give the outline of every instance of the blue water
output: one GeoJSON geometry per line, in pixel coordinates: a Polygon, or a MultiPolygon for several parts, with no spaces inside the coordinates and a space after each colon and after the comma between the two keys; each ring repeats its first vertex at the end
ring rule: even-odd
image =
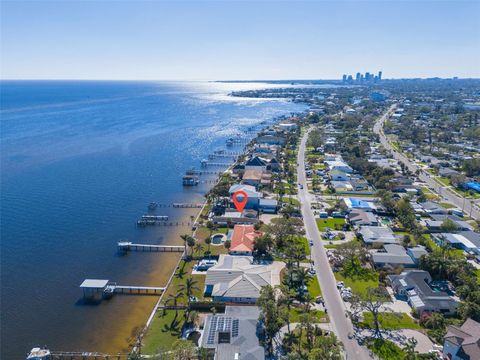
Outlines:
{"type": "MultiPolygon", "coordinates": [[[[240,134],[248,127],[282,114],[303,110],[305,106],[283,101],[238,99],[225,96],[230,90],[262,88],[264,84],[132,82],[17,82],[3,81],[1,85],[0,157],[1,167],[1,359],[21,359],[32,346],[46,344],[56,350],[90,350],[113,351],[111,347],[105,346],[106,340],[128,317],[136,314],[145,317],[145,300],[132,296],[116,297],[109,302],[96,306],[84,306],[78,286],[86,277],[103,278],[125,283],[165,285],[155,282],[155,275],[162,279],[169,270],[161,267],[158,254],[131,254],[125,257],[116,255],[116,241],[123,239],[155,243],[172,242],[172,229],[160,228],[138,230],[133,222],[146,211],[147,203],[200,202],[208,184],[190,188],[182,188],[181,178],[187,168],[199,166],[199,162],[214,150],[225,148],[225,138],[240,134]]],[[[169,208],[161,208],[156,213],[170,216],[173,221],[188,222],[189,214],[169,208]]]]}

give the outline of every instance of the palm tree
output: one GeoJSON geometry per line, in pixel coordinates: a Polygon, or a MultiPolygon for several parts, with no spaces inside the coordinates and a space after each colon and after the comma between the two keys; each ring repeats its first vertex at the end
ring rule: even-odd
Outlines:
{"type": "Polygon", "coordinates": [[[196,285],[198,282],[192,277],[190,277],[186,279],[184,284],[180,286],[180,291],[185,293],[188,299],[188,303],[190,306],[190,297],[191,297],[194,290],[199,290],[199,289],[196,285]]]}
{"type": "Polygon", "coordinates": [[[187,241],[190,236],[189,234],[185,234],[180,236],[184,243],[184,250],[186,256],[187,253],[187,241]]]}
{"type": "Polygon", "coordinates": [[[194,246],[194,250],[196,253],[200,253],[202,251],[203,247],[201,243],[196,243],[195,248],[194,246]]]}
{"type": "Polygon", "coordinates": [[[295,293],[287,286],[283,285],[282,284],[280,288],[281,290],[281,296],[279,300],[280,304],[286,306],[287,310],[287,314],[286,318],[287,324],[287,330],[290,335],[290,311],[295,299],[295,293]]]}
{"type": "Polygon", "coordinates": [[[208,237],[205,239],[205,243],[206,243],[208,247],[208,252],[210,257],[210,249],[211,239],[212,238],[208,237]]]}
{"type": "Polygon", "coordinates": [[[194,240],[196,239],[191,236],[190,235],[187,239],[187,244],[189,248],[190,246],[191,252],[190,256],[193,256],[193,246],[194,248],[196,241],[194,240]]]}
{"type": "Polygon", "coordinates": [[[172,304],[172,305],[175,309],[175,319],[177,318],[178,314],[178,300],[185,295],[181,292],[176,292],[178,293],[170,294],[169,296],[167,300],[166,299],[166,304],[172,304]]]}

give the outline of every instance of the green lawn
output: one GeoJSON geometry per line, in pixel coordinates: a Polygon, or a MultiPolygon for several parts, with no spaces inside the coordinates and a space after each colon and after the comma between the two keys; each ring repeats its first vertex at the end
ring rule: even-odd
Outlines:
{"type": "Polygon", "coordinates": [[[384,360],[401,360],[405,358],[406,354],[402,349],[392,342],[387,340],[379,339],[375,339],[368,344],[368,348],[376,355],[377,355],[379,359],[384,360]]]}
{"type": "MultiPolygon", "coordinates": [[[[291,308],[290,311],[290,323],[296,323],[300,322],[300,317],[303,312],[303,309],[299,308],[291,308]]],[[[312,310],[312,314],[318,322],[326,322],[328,318],[324,312],[319,310],[312,310]]]]}
{"type": "Polygon", "coordinates": [[[373,276],[369,279],[357,278],[344,277],[340,272],[335,272],[334,274],[337,281],[343,281],[346,287],[350,287],[353,293],[358,295],[363,296],[367,295],[368,289],[371,288],[376,288],[379,286],[378,275],[376,275],[376,280],[373,276]]]}
{"type": "Polygon", "coordinates": [[[329,228],[333,230],[337,229],[337,227],[341,227],[338,229],[341,230],[341,228],[345,223],[345,219],[341,218],[318,218],[317,220],[316,218],[317,227],[318,227],[320,231],[325,231],[325,228],[329,228]]]}
{"type": "Polygon", "coordinates": [[[446,209],[456,208],[456,206],[452,204],[444,202],[440,203],[441,206],[446,209]]]}
{"type": "Polygon", "coordinates": [[[305,250],[305,252],[307,256],[311,254],[311,251],[307,238],[298,236],[295,241],[299,241],[297,242],[301,243],[305,250]]]}
{"type": "Polygon", "coordinates": [[[450,179],[445,177],[437,177],[436,180],[442,184],[446,186],[450,186],[451,184],[450,179]]]}
{"type": "MultiPolygon", "coordinates": [[[[391,330],[404,329],[419,329],[422,327],[414,321],[408,314],[402,313],[398,313],[394,314],[390,313],[380,314],[380,322],[383,329],[391,330]]],[[[362,325],[371,328],[373,325],[373,318],[371,313],[368,312],[363,314],[364,318],[362,325]]]]}
{"type": "Polygon", "coordinates": [[[316,297],[321,295],[321,289],[318,280],[316,276],[314,276],[310,281],[308,285],[308,290],[311,296],[315,299],[316,297]]]}
{"type": "Polygon", "coordinates": [[[290,204],[294,206],[300,206],[300,201],[294,198],[288,197],[283,197],[282,200],[282,202],[286,204],[290,204]]]}
{"type": "Polygon", "coordinates": [[[153,320],[144,338],[143,342],[142,353],[149,355],[156,354],[159,350],[163,351],[171,349],[174,342],[179,338],[181,329],[184,319],[184,311],[178,311],[178,315],[175,319],[175,310],[166,310],[164,315],[163,311],[158,311],[153,320]]]}
{"type": "MultiPolygon", "coordinates": [[[[193,291],[192,295],[197,297],[199,299],[203,299],[203,294],[205,279],[205,275],[191,275],[191,272],[196,261],[190,261],[188,262],[182,261],[179,266],[175,273],[169,286],[167,289],[162,301],[164,303],[168,300],[170,295],[173,294],[179,293],[182,286],[184,285],[187,278],[192,277],[196,282],[195,286],[197,289],[193,291]]],[[[178,304],[187,304],[187,298],[185,294],[178,300],[178,304]]]]}

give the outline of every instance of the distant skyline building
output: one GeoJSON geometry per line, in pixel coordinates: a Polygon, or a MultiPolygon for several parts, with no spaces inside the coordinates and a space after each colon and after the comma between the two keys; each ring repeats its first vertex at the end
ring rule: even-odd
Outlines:
{"type": "Polygon", "coordinates": [[[378,75],[374,75],[374,73],[367,72],[364,74],[357,72],[354,79],[352,75],[347,74],[343,74],[342,79],[344,83],[356,84],[369,83],[376,83],[381,81],[382,79],[382,71],[378,71],[378,75]]]}

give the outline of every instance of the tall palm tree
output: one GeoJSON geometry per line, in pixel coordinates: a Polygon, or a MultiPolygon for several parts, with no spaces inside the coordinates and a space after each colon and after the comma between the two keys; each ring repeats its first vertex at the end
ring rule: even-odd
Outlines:
{"type": "Polygon", "coordinates": [[[180,291],[185,293],[188,299],[188,303],[190,306],[190,297],[191,297],[194,290],[199,290],[199,289],[196,285],[198,282],[192,277],[190,277],[186,279],[184,284],[180,286],[180,291]]]}
{"type": "Polygon", "coordinates": [[[176,292],[178,293],[170,294],[169,296],[167,300],[166,299],[166,304],[172,304],[172,305],[175,309],[175,319],[177,318],[178,314],[178,300],[185,295],[181,292],[176,292]]]}
{"type": "Polygon", "coordinates": [[[196,243],[195,248],[194,246],[194,250],[196,253],[200,253],[202,251],[203,247],[201,243],[196,243]]]}
{"type": "Polygon", "coordinates": [[[186,256],[187,254],[187,241],[190,236],[189,234],[185,234],[180,236],[180,238],[183,240],[184,244],[184,250],[186,256]]]}
{"type": "Polygon", "coordinates": [[[280,287],[281,293],[281,297],[280,295],[279,301],[281,305],[286,306],[287,310],[287,314],[286,318],[287,324],[287,330],[290,335],[290,316],[291,306],[293,305],[295,298],[295,294],[288,286],[282,285],[280,287]]]}
{"type": "Polygon", "coordinates": [[[194,247],[196,243],[195,238],[194,238],[191,236],[190,235],[187,239],[187,243],[188,247],[192,250],[190,252],[190,256],[193,256],[193,247],[194,247]]]}

